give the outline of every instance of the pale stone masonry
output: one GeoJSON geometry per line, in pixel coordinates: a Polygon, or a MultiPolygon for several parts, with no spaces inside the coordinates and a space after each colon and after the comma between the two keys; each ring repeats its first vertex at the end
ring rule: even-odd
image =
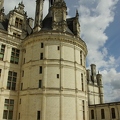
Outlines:
{"type": "Polygon", "coordinates": [[[75,17],[71,18],[66,18],[67,12],[67,8],[66,4],[64,0],[49,0],[49,11],[47,15],[44,19],[42,18],[43,14],[43,8],[44,0],[36,0],[36,9],[34,27],[33,24],[33,19],[27,17],[27,12],[24,11],[24,6],[23,2],[19,3],[17,7],[12,10],[5,16],[2,0],[0,11],[0,120],[66,120],[87,120],[91,119],[91,114],[90,110],[93,109],[95,104],[101,104],[104,106],[103,90],[102,77],[101,73],[96,74],[96,67],[93,63],[91,66],[91,70],[86,70],[86,56],[88,52],[87,47],[85,43],[80,37],[80,30],[79,15],[77,10],[75,17]]]}
{"type": "Polygon", "coordinates": [[[90,115],[89,113],[90,117],[89,115],[90,120],[119,120],[120,118],[120,102],[113,102],[109,103],[99,104],[94,105],[90,105],[89,107],[89,111],[90,115]]]}

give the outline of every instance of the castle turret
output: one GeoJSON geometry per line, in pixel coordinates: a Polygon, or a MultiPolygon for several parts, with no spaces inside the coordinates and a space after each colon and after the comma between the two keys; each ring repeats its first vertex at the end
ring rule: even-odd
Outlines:
{"type": "Polygon", "coordinates": [[[97,82],[99,87],[99,91],[100,103],[104,103],[103,92],[103,87],[102,78],[102,74],[99,74],[98,72],[97,77],[97,82]]]}
{"type": "MultiPolygon", "coordinates": [[[[23,102],[19,107],[18,113],[19,112],[22,120],[26,119],[31,120],[37,119],[44,120],[71,120],[69,119],[78,120],[83,120],[87,119],[88,114],[87,109],[87,90],[86,83],[87,85],[86,76],[86,71],[85,60],[87,53],[87,47],[85,43],[81,38],[74,35],[73,28],[73,20],[70,24],[70,27],[68,26],[66,16],[67,8],[66,4],[64,0],[56,0],[48,2],[52,2],[50,6],[49,11],[46,17],[42,21],[42,16],[41,19],[42,13],[35,17],[41,20],[41,28],[38,32],[34,32],[28,37],[24,40],[22,45],[26,52],[23,52],[23,59],[24,63],[21,68],[23,74],[22,74],[19,99],[23,102]],[[82,59],[82,65],[80,60],[80,59],[82,59]]],[[[37,6],[39,12],[41,6],[43,6],[43,1],[39,1],[37,6]]]]}
{"type": "Polygon", "coordinates": [[[87,82],[90,83],[91,83],[91,71],[89,69],[85,72],[87,72],[87,82]]]}
{"type": "Polygon", "coordinates": [[[93,83],[97,85],[96,72],[96,65],[95,64],[91,64],[91,79],[93,82],[93,83]]]}
{"type": "Polygon", "coordinates": [[[76,36],[79,37],[80,35],[80,29],[79,16],[78,10],[76,10],[76,14],[75,19],[73,23],[73,30],[76,36]]]}
{"type": "Polygon", "coordinates": [[[96,72],[96,65],[95,64],[91,64],[91,73],[90,75],[90,70],[87,70],[87,74],[88,88],[88,97],[89,105],[94,104],[100,104],[104,102],[103,99],[103,88],[102,79],[102,75],[98,73],[97,75],[96,72]]]}

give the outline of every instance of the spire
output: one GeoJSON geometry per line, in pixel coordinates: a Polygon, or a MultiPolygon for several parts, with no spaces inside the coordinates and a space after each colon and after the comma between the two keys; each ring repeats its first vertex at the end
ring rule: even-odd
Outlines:
{"type": "Polygon", "coordinates": [[[79,17],[79,14],[77,8],[76,11],[76,17],[79,17]]]}

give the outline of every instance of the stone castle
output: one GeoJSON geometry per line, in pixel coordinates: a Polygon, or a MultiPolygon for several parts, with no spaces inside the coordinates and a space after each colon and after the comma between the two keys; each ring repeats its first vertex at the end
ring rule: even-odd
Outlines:
{"type": "Polygon", "coordinates": [[[120,111],[119,103],[104,103],[103,88],[102,79],[102,75],[96,72],[96,65],[91,64],[91,70],[86,70],[86,56],[88,52],[86,44],[80,37],[80,31],[79,14],[76,10],[76,15],[71,18],[67,18],[67,8],[65,0],[49,0],[49,11],[46,17],[43,20],[43,10],[44,0],[36,0],[36,4],[35,21],[31,18],[27,17],[27,14],[24,10],[24,3],[20,2],[17,7],[16,7],[7,14],[4,13],[3,4],[4,0],[1,0],[0,3],[0,120],[67,120],[102,120],[100,119],[109,120],[116,120],[120,117],[117,111],[120,111]],[[110,113],[105,111],[109,109],[110,113]]]}

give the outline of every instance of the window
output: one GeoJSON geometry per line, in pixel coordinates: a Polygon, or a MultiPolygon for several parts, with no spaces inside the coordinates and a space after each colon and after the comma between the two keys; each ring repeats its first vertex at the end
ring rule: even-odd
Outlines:
{"type": "Polygon", "coordinates": [[[84,100],[82,100],[83,112],[83,120],[85,120],[85,109],[84,104],[84,100]]]}
{"type": "Polygon", "coordinates": [[[19,58],[20,50],[13,48],[12,47],[11,58],[10,62],[16,64],[18,64],[19,60],[19,58]]]}
{"type": "Polygon", "coordinates": [[[58,45],[58,50],[60,50],[60,47],[58,45]]]}
{"type": "Polygon", "coordinates": [[[9,70],[8,75],[7,88],[7,89],[11,90],[15,90],[16,88],[17,74],[16,72],[10,71],[9,70]]]}
{"type": "Polygon", "coordinates": [[[57,78],[59,78],[59,74],[57,74],[57,78]]]}
{"type": "Polygon", "coordinates": [[[94,110],[91,110],[91,119],[94,119],[94,110]]]}
{"type": "Polygon", "coordinates": [[[12,120],[13,116],[14,102],[14,100],[10,99],[5,99],[4,105],[3,118],[3,119],[12,120]]]}
{"type": "Polygon", "coordinates": [[[20,118],[20,112],[18,118],[19,120],[20,118]]]}
{"type": "Polygon", "coordinates": [[[21,83],[21,91],[23,88],[23,83],[21,83]]]}
{"type": "Polygon", "coordinates": [[[39,88],[43,87],[42,86],[42,80],[39,80],[39,88]]]}
{"type": "Polygon", "coordinates": [[[45,47],[44,46],[43,42],[42,44],[41,42],[41,48],[45,47]]]}
{"type": "Polygon", "coordinates": [[[5,47],[6,46],[2,44],[1,46],[0,53],[0,60],[3,60],[4,58],[5,47]]]}
{"type": "Polygon", "coordinates": [[[37,111],[37,120],[40,120],[40,111],[37,111]]]}
{"type": "Polygon", "coordinates": [[[81,74],[81,79],[82,91],[84,91],[84,85],[83,78],[83,74],[81,74]]]}
{"type": "Polygon", "coordinates": [[[21,104],[21,98],[19,101],[19,104],[21,104]]]}
{"type": "Polygon", "coordinates": [[[22,77],[24,77],[24,71],[22,71],[22,77]]]}
{"type": "Polygon", "coordinates": [[[13,36],[16,37],[20,38],[20,35],[16,33],[13,33],[13,36]]]}
{"type": "Polygon", "coordinates": [[[18,18],[16,18],[15,23],[15,27],[20,28],[18,29],[22,29],[22,26],[23,20],[22,20],[18,18]]]}
{"type": "Polygon", "coordinates": [[[1,76],[2,68],[1,70],[0,68],[0,78],[1,76]]]}
{"type": "Polygon", "coordinates": [[[40,59],[43,59],[43,53],[40,53],[40,59]]]}
{"type": "Polygon", "coordinates": [[[101,109],[101,119],[105,119],[105,116],[104,109],[101,109]]]}
{"type": "Polygon", "coordinates": [[[39,69],[39,73],[42,74],[42,66],[40,66],[39,69]]]}
{"type": "Polygon", "coordinates": [[[82,51],[80,51],[80,63],[82,66],[82,51]]]}
{"type": "Polygon", "coordinates": [[[113,119],[116,118],[115,111],[115,109],[113,108],[111,108],[112,117],[113,119]]]}
{"type": "Polygon", "coordinates": [[[25,64],[25,57],[23,60],[23,64],[25,64]]]}

